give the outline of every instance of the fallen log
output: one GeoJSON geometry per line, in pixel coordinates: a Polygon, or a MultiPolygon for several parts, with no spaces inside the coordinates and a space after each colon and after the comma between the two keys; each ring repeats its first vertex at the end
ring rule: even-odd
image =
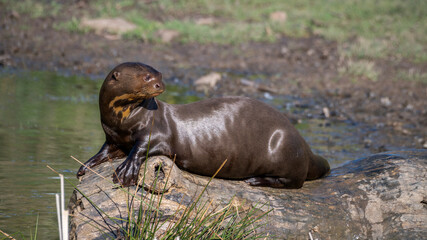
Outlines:
{"type": "MultiPolygon", "coordinates": [[[[241,181],[213,179],[203,193],[209,178],[188,173],[177,168],[171,159],[164,156],[157,156],[148,159],[143,188],[138,190],[134,187],[125,188],[132,194],[139,196],[143,193],[148,199],[152,194],[159,196],[164,195],[159,209],[163,215],[158,221],[175,221],[171,217],[182,208],[190,206],[197,196],[201,195],[202,201],[208,201],[218,209],[231,204],[244,211],[255,206],[262,213],[269,213],[259,221],[269,223],[258,229],[278,239],[309,239],[309,234],[314,239],[421,239],[427,237],[427,150],[409,150],[382,153],[352,161],[331,171],[330,175],[323,179],[306,182],[302,188],[293,190],[258,187],[252,187],[241,181]],[[262,207],[259,203],[266,203],[262,207]]],[[[111,184],[111,177],[114,170],[124,159],[103,164],[93,169],[97,174],[90,172],[83,176],[79,185],[70,200],[71,226],[70,239],[92,239],[119,238],[121,230],[117,222],[105,217],[127,218],[130,195],[111,184]]],[[[138,210],[139,203],[136,199],[133,203],[138,210]]],[[[159,229],[159,235],[166,229],[159,229]]],[[[144,173],[142,166],[140,176],[144,173]]]]}

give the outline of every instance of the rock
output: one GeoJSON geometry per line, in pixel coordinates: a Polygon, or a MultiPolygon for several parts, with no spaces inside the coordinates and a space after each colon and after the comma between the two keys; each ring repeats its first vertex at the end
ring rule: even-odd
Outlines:
{"type": "Polygon", "coordinates": [[[11,56],[7,54],[3,54],[5,55],[0,55],[0,66],[6,66],[11,64],[11,56]]]}
{"type": "Polygon", "coordinates": [[[330,111],[328,107],[323,107],[322,110],[323,114],[325,117],[326,118],[330,118],[331,114],[330,115],[330,111]]]}
{"type": "MultiPolygon", "coordinates": [[[[340,167],[333,169],[328,177],[318,180],[306,182],[301,189],[291,190],[247,186],[243,181],[213,179],[202,196],[203,201],[212,201],[212,206],[219,209],[235,197],[232,202],[247,209],[259,203],[268,203],[268,207],[260,209],[264,211],[274,209],[261,222],[268,223],[261,229],[280,239],[308,239],[310,234],[313,239],[421,239],[427,237],[427,179],[424,175],[427,171],[427,150],[407,150],[382,153],[352,161],[340,167]]],[[[71,198],[69,206],[71,214],[71,239],[100,239],[102,233],[106,234],[101,238],[112,237],[120,231],[116,223],[105,217],[106,213],[111,217],[127,217],[126,207],[129,197],[127,193],[110,184],[112,172],[124,159],[120,159],[97,166],[94,170],[100,174],[86,173],[77,187],[81,192],[75,191],[71,198]],[[96,209],[81,193],[82,193],[102,210],[96,209]]],[[[170,216],[180,207],[189,206],[208,182],[208,178],[178,170],[168,179],[174,182],[166,187],[160,209],[166,216],[170,216]]],[[[174,168],[172,161],[163,155],[147,159],[147,173],[144,181],[151,182],[154,176],[163,171],[163,181],[165,181],[165,173],[174,168]]],[[[131,187],[125,189],[138,195],[132,203],[138,207],[138,199],[142,191],[149,200],[151,193],[131,187]]],[[[158,221],[168,221],[167,217],[158,221]]]]}
{"type": "Polygon", "coordinates": [[[195,86],[196,84],[196,89],[200,91],[201,90],[207,91],[208,90],[215,87],[217,83],[221,80],[222,77],[220,73],[214,72],[210,72],[212,73],[207,74],[194,81],[195,86]]]}
{"type": "Polygon", "coordinates": [[[136,25],[125,20],[121,18],[105,18],[93,19],[89,19],[83,18],[79,26],[89,28],[96,30],[94,31],[98,33],[107,32],[113,34],[122,34],[129,31],[136,29],[136,25]]]}
{"type": "Polygon", "coordinates": [[[175,30],[163,29],[156,31],[156,34],[160,39],[163,43],[169,43],[173,41],[176,38],[180,36],[180,32],[179,32],[175,30]]]}
{"type": "Polygon", "coordinates": [[[253,90],[270,93],[275,93],[275,94],[279,93],[277,89],[274,89],[266,85],[257,83],[253,81],[245,79],[241,78],[243,79],[240,79],[240,83],[245,86],[253,90]]]}
{"type": "Polygon", "coordinates": [[[15,10],[12,10],[11,14],[10,12],[10,17],[13,19],[19,19],[20,18],[20,14],[15,10]]]}
{"type": "Polygon", "coordinates": [[[315,50],[314,49],[310,49],[306,52],[307,56],[312,56],[315,52],[315,50]]]}
{"type": "Polygon", "coordinates": [[[406,110],[410,111],[414,110],[414,106],[412,104],[408,104],[405,108],[406,110]]]}
{"type": "Polygon", "coordinates": [[[287,15],[286,12],[282,11],[275,11],[277,12],[272,12],[269,17],[272,22],[284,23],[287,19],[287,15]]]}
{"type": "Polygon", "coordinates": [[[391,105],[392,104],[390,99],[387,97],[382,97],[380,100],[380,101],[382,105],[387,107],[391,105]]]}
{"type": "Polygon", "coordinates": [[[286,46],[282,46],[280,52],[280,53],[282,56],[286,56],[290,51],[289,50],[286,46]]]}

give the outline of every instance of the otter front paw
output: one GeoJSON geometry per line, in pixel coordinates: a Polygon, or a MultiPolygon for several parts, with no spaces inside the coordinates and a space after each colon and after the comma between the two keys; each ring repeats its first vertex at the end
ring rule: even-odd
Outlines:
{"type": "Polygon", "coordinates": [[[137,183],[138,174],[139,170],[139,166],[138,161],[134,161],[127,159],[125,161],[118,166],[116,170],[113,174],[113,181],[114,183],[118,183],[122,186],[127,186],[136,185],[137,183]]]}
{"type": "Polygon", "coordinates": [[[85,175],[85,174],[87,171],[88,170],[87,167],[82,165],[77,172],[77,177],[81,177],[81,176],[85,175]]]}
{"type": "Polygon", "coordinates": [[[86,174],[86,172],[88,172],[90,168],[92,168],[102,163],[107,161],[109,159],[97,154],[88,160],[85,164],[81,166],[77,172],[77,178],[78,178],[86,174]]]}

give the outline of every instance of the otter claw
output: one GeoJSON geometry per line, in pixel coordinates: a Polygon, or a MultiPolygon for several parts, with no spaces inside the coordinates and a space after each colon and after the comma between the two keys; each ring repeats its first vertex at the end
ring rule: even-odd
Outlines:
{"type": "Polygon", "coordinates": [[[86,166],[81,166],[77,172],[77,177],[82,177],[80,176],[86,175],[84,174],[88,171],[87,170],[86,166]]]}

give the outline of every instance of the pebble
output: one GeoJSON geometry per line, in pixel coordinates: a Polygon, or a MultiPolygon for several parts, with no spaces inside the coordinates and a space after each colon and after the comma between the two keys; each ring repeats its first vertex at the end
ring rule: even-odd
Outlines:
{"type": "Polygon", "coordinates": [[[287,55],[290,51],[289,50],[286,46],[282,46],[284,47],[281,47],[280,53],[283,55],[287,55]]]}
{"type": "Polygon", "coordinates": [[[103,31],[107,31],[107,32],[116,34],[120,34],[136,29],[136,25],[121,18],[109,18],[89,19],[83,18],[80,24],[82,28],[83,27],[87,27],[95,30],[95,31],[99,33],[103,31]]]}
{"type": "Polygon", "coordinates": [[[270,93],[266,92],[264,94],[264,98],[270,100],[274,99],[274,98],[270,93]]]}
{"type": "Polygon", "coordinates": [[[331,116],[330,113],[330,111],[328,107],[323,107],[323,109],[322,110],[325,117],[328,118],[331,116]]]}
{"type": "Polygon", "coordinates": [[[216,72],[212,72],[208,74],[201,77],[194,82],[195,85],[198,86],[204,85],[208,86],[212,88],[216,86],[217,82],[221,80],[221,74],[216,72]]]}
{"type": "Polygon", "coordinates": [[[408,104],[406,107],[407,110],[414,110],[414,106],[412,104],[408,104]]]}
{"type": "Polygon", "coordinates": [[[392,104],[390,99],[388,97],[384,97],[380,99],[381,104],[388,107],[389,106],[392,104]]]}

